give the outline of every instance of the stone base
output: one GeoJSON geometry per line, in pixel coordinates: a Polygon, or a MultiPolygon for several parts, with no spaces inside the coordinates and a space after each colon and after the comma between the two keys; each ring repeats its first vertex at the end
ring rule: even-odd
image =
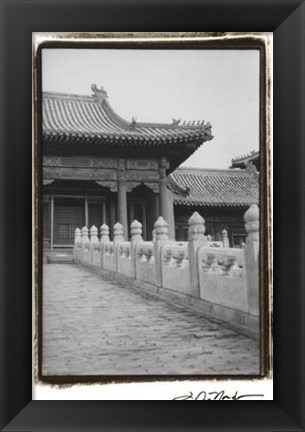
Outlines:
{"type": "Polygon", "coordinates": [[[51,251],[45,251],[44,254],[44,262],[49,264],[56,263],[56,264],[61,263],[67,264],[70,263],[74,263],[73,250],[74,249],[69,249],[57,250],[55,249],[51,251]]]}

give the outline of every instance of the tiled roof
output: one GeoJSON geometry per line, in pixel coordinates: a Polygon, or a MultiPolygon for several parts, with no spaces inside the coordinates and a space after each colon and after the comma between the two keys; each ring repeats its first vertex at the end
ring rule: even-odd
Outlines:
{"type": "Polygon", "coordinates": [[[259,183],[256,176],[250,174],[243,170],[219,170],[205,169],[183,168],[179,168],[171,174],[168,184],[169,189],[173,192],[174,202],[176,204],[188,206],[220,206],[245,207],[250,205],[259,201],[259,183]],[[183,189],[180,193],[178,188],[183,189]]]}
{"type": "Polygon", "coordinates": [[[43,136],[46,141],[51,140],[55,142],[86,142],[116,145],[141,145],[145,146],[150,145],[158,146],[163,145],[177,146],[191,142],[197,148],[204,142],[213,138],[211,132],[211,124],[202,122],[194,122],[181,125],[179,120],[173,120],[173,124],[140,123],[133,119],[129,122],[121,118],[112,108],[107,99],[107,94],[103,89],[99,90],[93,84],[92,88],[93,94],[89,96],[72,95],[47,92],[43,93],[43,136]]]}
{"type": "Polygon", "coordinates": [[[231,167],[234,168],[244,168],[250,163],[257,165],[259,164],[259,155],[260,157],[259,151],[252,151],[251,153],[243,155],[241,155],[233,159],[232,158],[232,163],[231,167]]]}

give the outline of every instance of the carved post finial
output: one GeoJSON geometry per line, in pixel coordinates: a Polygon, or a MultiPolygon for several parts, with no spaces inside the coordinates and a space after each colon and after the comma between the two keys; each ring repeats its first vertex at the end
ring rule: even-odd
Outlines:
{"type": "Polygon", "coordinates": [[[75,233],[74,242],[75,246],[79,247],[81,244],[81,230],[78,228],[75,229],[75,233]]]}
{"type": "Polygon", "coordinates": [[[156,283],[158,286],[162,286],[162,248],[163,244],[169,240],[169,229],[167,221],[161,216],[159,216],[154,225],[155,236],[154,247],[155,268],[156,272],[156,283]]]}
{"type": "Polygon", "coordinates": [[[85,226],[84,226],[81,231],[81,247],[82,253],[81,251],[82,258],[81,256],[81,261],[86,261],[87,253],[88,250],[90,250],[90,242],[88,234],[88,228],[85,226]]]}
{"type": "Polygon", "coordinates": [[[228,235],[228,231],[225,229],[223,229],[222,232],[222,240],[223,246],[224,248],[228,248],[230,247],[228,235]]]}
{"type": "Polygon", "coordinates": [[[142,234],[142,225],[138,220],[134,220],[131,224],[130,229],[131,227],[131,241],[143,241],[142,234]]]}
{"type": "Polygon", "coordinates": [[[91,244],[93,243],[97,243],[98,241],[98,231],[97,227],[93,225],[90,229],[90,240],[91,244]]]}
{"type": "Polygon", "coordinates": [[[93,225],[90,229],[90,247],[91,251],[90,264],[95,265],[99,265],[100,257],[96,255],[100,250],[100,243],[98,237],[98,231],[97,227],[93,225]]]}
{"type": "Polygon", "coordinates": [[[104,224],[100,227],[101,241],[102,242],[108,242],[110,241],[109,234],[109,227],[105,224],[104,224]]]}
{"type": "Polygon", "coordinates": [[[88,233],[88,229],[85,225],[81,230],[81,236],[82,244],[87,243],[85,242],[89,241],[88,233]]]}
{"type": "Polygon", "coordinates": [[[205,221],[203,217],[197,212],[194,212],[192,216],[190,218],[188,222],[189,227],[188,232],[188,240],[204,240],[205,238],[204,233],[205,235],[205,221]]]}
{"type": "Polygon", "coordinates": [[[155,227],[152,232],[152,240],[155,241],[156,239],[156,232],[155,227]]]}
{"type": "Polygon", "coordinates": [[[245,214],[244,213],[245,228],[248,234],[246,242],[258,241],[259,239],[259,208],[256,204],[252,204],[245,214]]]}
{"type": "Polygon", "coordinates": [[[114,225],[113,230],[114,228],[114,241],[115,243],[119,243],[124,242],[123,229],[123,225],[118,222],[114,225]]]}
{"type": "Polygon", "coordinates": [[[79,262],[81,258],[81,244],[82,246],[81,230],[78,228],[75,229],[74,243],[73,254],[75,262],[79,262]]]}
{"type": "Polygon", "coordinates": [[[188,251],[189,255],[190,275],[190,282],[191,292],[194,297],[199,297],[200,295],[199,273],[198,268],[198,259],[197,252],[199,247],[202,246],[207,245],[207,241],[205,235],[205,221],[201,215],[197,212],[194,212],[192,216],[189,219],[188,223],[189,227],[188,232],[188,251]]]}
{"type": "Polygon", "coordinates": [[[155,223],[154,226],[156,236],[156,240],[168,240],[169,238],[169,231],[168,224],[162,216],[160,216],[155,223]]]}
{"type": "Polygon", "coordinates": [[[258,316],[259,312],[259,207],[253,203],[244,215],[245,227],[247,234],[246,242],[244,246],[245,266],[247,293],[248,298],[249,312],[254,315],[258,316]]]}

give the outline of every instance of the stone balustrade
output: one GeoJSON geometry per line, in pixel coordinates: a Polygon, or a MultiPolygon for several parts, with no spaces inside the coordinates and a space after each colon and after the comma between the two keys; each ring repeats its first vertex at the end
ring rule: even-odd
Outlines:
{"type": "Polygon", "coordinates": [[[182,242],[181,243],[175,242],[168,242],[163,245],[161,249],[162,271],[162,287],[188,295],[191,295],[190,284],[189,264],[188,251],[188,242],[182,242]]]}
{"type": "Polygon", "coordinates": [[[75,231],[74,244],[74,261],[77,263],[81,262],[82,256],[82,243],[81,230],[78,228],[77,227],[75,231]]]}
{"type": "Polygon", "coordinates": [[[135,252],[136,252],[135,256],[136,264],[136,272],[135,276],[137,280],[145,282],[152,284],[155,284],[156,280],[155,255],[154,257],[154,246],[153,242],[144,242],[142,241],[136,245],[135,252]]]}
{"type": "Polygon", "coordinates": [[[251,327],[252,333],[258,333],[259,325],[259,208],[253,204],[244,215],[247,238],[243,248],[230,248],[227,230],[222,231],[222,241],[217,245],[212,245],[212,239],[205,235],[205,221],[199,213],[195,212],[189,220],[189,240],[185,242],[176,242],[169,239],[168,224],[162,217],[158,218],[154,226],[152,242],[143,241],[141,224],[138,220],[133,221],[130,228],[131,236],[130,242],[124,239],[122,224],[116,223],[113,228],[113,240],[109,236],[109,227],[105,224],[100,227],[100,236],[97,229],[94,225],[88,232],[88,227],[76,228],[75,233],[74,258],[76,263],[82,264],[101,271],[107,271],[119,276],[128,278],[139,284],[144,283],[147,288],[152,287],[158,292],[162,291],[195,300],[197,305],[202,305],[207,315],[235,324],[240,325],[244,328],[251,327]]]}
{"type": "Polygon", "coordinates": [[[134,275],[132,258],[131,251],[131,246],[130,242],[126,242],[124,241],[119,245],[118,250],[118,264],[117,271],[122,274],[129,277],[133,277],[134,275]]]}
{"type": "Polygon", "coordinates": [[[242,249],[225,248],[221,249],[211,249],[208,247],[200,247],[198,251],[198,259],[197,263],[198,267],[200,294],[200,298],[214,304],[217,304],[236,309],[248,313],[249,309],[245,274],[244,253],[242,249]]]}
{"type": "Polygon", "coordinates": [[[103,262],[103,268],[107,270],[114,271],[114,272],[118,270],[117,267],[117,261],[116,257],[117,253],[117,247],[115,247],[115,243],[114,241],[110,241],[102,244],[101,253],[101,257],[100,262],[103,262]]]}

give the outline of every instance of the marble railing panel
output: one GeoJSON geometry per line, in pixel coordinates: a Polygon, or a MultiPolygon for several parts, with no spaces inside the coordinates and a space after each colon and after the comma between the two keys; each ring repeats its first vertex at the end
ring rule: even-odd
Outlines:
{"type": "Polygon", "coordinates": [[[217,304],[248,312],[248,306],[246,282],[245,275],[244,252],[242,249],[224,248],[220,249],[214,248],[201,247],[198,251],[198,267],[200,290],[200,298],[208,301],[217,304]]]}
{"type": "Polygon", "coordinates": [[[190,286],[190,274],[188,252],[188,242],[168,242],[162,246],[161,251],[162,275],[162,287],[188,295],[192,294],[191,293],[190,286]]]}

